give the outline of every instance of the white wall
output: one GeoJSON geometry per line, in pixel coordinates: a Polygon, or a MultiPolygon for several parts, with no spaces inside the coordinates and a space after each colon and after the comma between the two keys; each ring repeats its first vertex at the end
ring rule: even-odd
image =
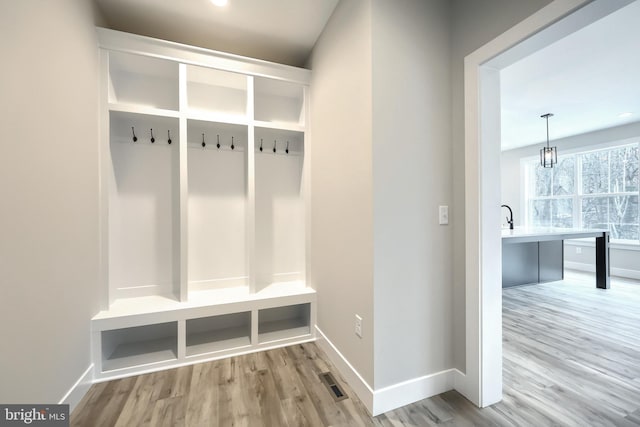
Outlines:
{"type": "MultiPolygon", "coordinates": [[[[521,183],[523,179],[523,172],[520,167],[521,159],[539,156],[540,145],[533,145],[525,147],[504,151],[501,158],[502,190],[502,200],[513,208],[515,225],[523,225],[525,221],[524,200],[521,183]]],[[[575,152],[620,141],[631,140],[640,140],[640,122],[638,122],[607,129],[555,140],[553,142],[558,148],[558,154],[575,152]]],[[[625,249],[614,244],[610,250],[611,274],[625,277],[640,278],[640,252],[633,249],[625,249]]],[[[565,247],[565,259],[566,267],[591,270],[595,268],[595,255],[592,243],[575,241],[565,247]],[[581,246],[582,254],[576,253],[576,246],[581,246]]]]}
{"type": "Polygon", "coordinates": [[[346,0],[340,2],[313,51],[310,62],[313,72],[311,86],[311,132],[312,136],[311,157],[311,264],[310,279],[318,294],[317,324],[321,330],[369,385],[373,386],[374,375],[373,344],[373,238],[372,140],[371,0],[346,0]],[[363,319],[363,338],[358,338],[354,333],[354,314],[359,314],[363,319]]]}
{"type": "Polygon", "coordinates": [[[404,0],[401,7],[387,0],[373,0],[373,192],[374,220],[374,336],[375,385],[377,389],[452,368],[452,226],[438,224],[438,206],[452,204],[450,113],[450,83],[449,2],[442,0],[404,0]]]}
{"type": "Polygon", "coordinates": [[[0,160],[0,329],[2,348],[0,354],[0,403],[58,403],[90,366],[90,318],[97,312],[98,250],[98,165],[97,148],[98,126],[98,53],[91,2],[74,0],[23,0],[0,2],[0,52],[3,59],[0,73],[2,154],[0,160]]]}
{"type": "Polygon", "coordinates": [[[453,304],[454,320],[453,325],[454,343],[453,348],[454,364],[457,369],[465,372],[465,209],[464,205],[465,195],[464,106],[463,87],[464,57],[551,2],[551,0],[531,0],[523,1],[501,0],[452,0],[451,38],[452,151],[452,164],[453,208],[450,214],[450,219],[453,226],[453,246],[454,250],[453,269],[453,304]]]}

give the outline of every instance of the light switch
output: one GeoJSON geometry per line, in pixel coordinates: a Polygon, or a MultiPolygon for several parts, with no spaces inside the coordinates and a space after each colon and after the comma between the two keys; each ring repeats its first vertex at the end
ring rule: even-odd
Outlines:
{"type": "Polygon", "coordinates": [[[442,225],[446,225],[449,223],[449,219],[448,206],[439,206],[439,224],[442,225]]]}

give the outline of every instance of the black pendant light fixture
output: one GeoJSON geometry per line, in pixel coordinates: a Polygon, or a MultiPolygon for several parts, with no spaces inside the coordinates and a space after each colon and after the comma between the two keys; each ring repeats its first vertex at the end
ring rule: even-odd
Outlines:
{"type": "Polygon", "coordinates": [[[546,119],[547,139],[546,147],[540,148],[540,163],[542,167],[547,168],[552,168],[557,162],[557,147],[549,147],[549,127],[548,123],[549,117],[553,117],[553,113],[547,113],[540,116],[546,119]]]}

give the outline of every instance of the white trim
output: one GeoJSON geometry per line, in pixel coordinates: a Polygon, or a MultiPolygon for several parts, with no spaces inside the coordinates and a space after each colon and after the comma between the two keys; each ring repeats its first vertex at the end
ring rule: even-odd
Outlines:
{"type": "Polygon", "coordinates": [[[610,274],[613,276],[626,278],[640,280],[640,271],[636,270],[610,267],[610,274]]]}
{"type": "Polygon", "coordinates": [[[379,389],[374,392],[374,407],[373,416],[377,415],[445,392],[454,389],[454,384],[463,374],[456,369],[446,370],[416,378],[399,383],[379,389]]]}
{"type": "Polygon", "coordinates": [[[449,369],[398,383],[375,390],[366,381],[316,325],[317,337],[317,345],[322,349],[357,396],[362,402],[371,415],[375,416],[395,409],[442,393],[454,389],[456,384],[462,384],[465,380],[465,375],[456,369],[449,369]]]}
{"type": "Polygon", "coordinates": [[[595,266],[594,264],[575,262],[569,261],[565,261],[564,264],[565,269],[580,271],[589,272],[595,272],[595,266]]]}
{"type": "Polygon", "coordinates": [[[362,402],[370,414],[374,415],[374,390],[326,336],[316,324],[317,339],[316,343],[324,352],[337,369],[344,379],[362,402]]]}
{"type": "Polygon", "coordinates": [[[59,404],[69,404],[69,412],[71,414],[90,388],[93,382],[94,370],[94,364],[91,364],[73,385],[59,402],[59,404]]]}
{"type": "Polygon", "coordinates": [[[223,70],[256,76],[290,81],[306,85],[310,84],[311,70],[295,67],[208,49],[183,44],[104,28],[96,27],[97,34],[100,47],[104,49],[154,57],[161,59],[167,59],[193,65],[197,65],[215,68],[223,70]]]}
{"type": "MultiPolygon", "coordinates": [[[[626,269],[620,268],[610,267],[610,272],[611,276],[640,280],[640,271],[636,270],[626,269]]],[[[565,269],[595,273],[595,265],[590,263],[584,263],[568,261],[564,262],[565,269]]]]}

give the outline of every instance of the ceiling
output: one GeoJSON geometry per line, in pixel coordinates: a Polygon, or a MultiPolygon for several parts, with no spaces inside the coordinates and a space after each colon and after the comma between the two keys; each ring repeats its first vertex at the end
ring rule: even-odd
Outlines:
{"type": "Polygon", "coordinates": [[[629,5],[527,57],[501,71],[502,139],[502,150],[510,149],[546,141],[546,124],[541,115],[547,113],[555,114],[549,120],[549,131],[551,140],[634,122],[640,121],[640,0],[629,5]],[[620,113],[634,113],[621,118],[620,113]]]}
{"type": "Polygon", "coordinates": [[[339,0],[230,0],[225,7],[214,6],[210,0],[95,0],[109,28],[242,55],[295,66],[304,66],[309,55],[339,0]]]}

